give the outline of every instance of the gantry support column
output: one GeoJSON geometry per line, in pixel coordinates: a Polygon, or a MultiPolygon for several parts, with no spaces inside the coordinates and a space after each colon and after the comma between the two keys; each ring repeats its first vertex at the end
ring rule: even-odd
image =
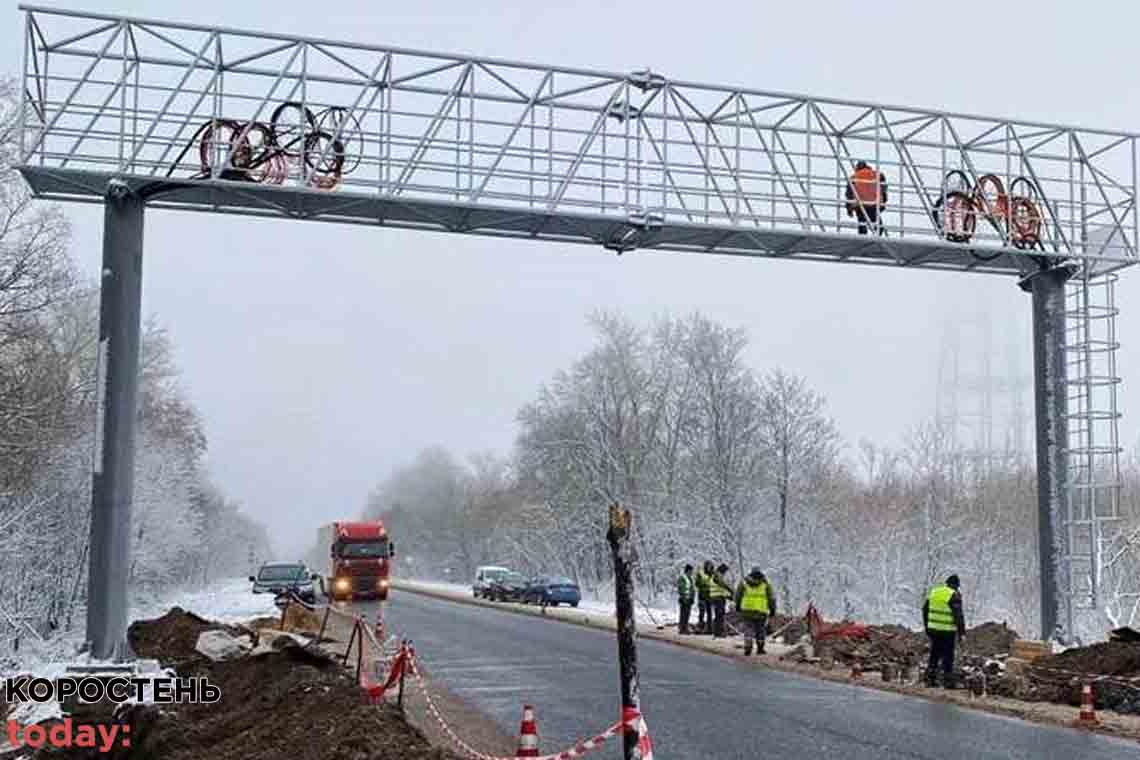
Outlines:
{"type": "Polygon", "coordinates": [[[86,636],[92,657],[122,659],[128,655],[126,640],[131,516],[134,485],[135,434],[138,392],[144,200],[122,183],[113,179],[106,192],[100,297],[97,419],[90,535],[90,555],[86,636]]]}
{"type": "MultiPolygon", "coordinates": [[[[1046,267],[1026,277],[1020,283],[1022,289],[1032,294],[1032,320],[1034,355],[1037,481],[1038,491],[1038,557],[1039,561],[1041,638],[1048,641],[1057,631],[1062,604],[1063,588],[1067,587],[1068,579],[1059,577],[1067,566],[1063,561],[1067,544],[1065,521],[1068,473],[1068,451],[1065,295],[1065,285],[1074,271],[1067,265],[1046,267]]],[[[1065,619],[1065,635],[1071,634],[1071,621],[1065,619]]]]}

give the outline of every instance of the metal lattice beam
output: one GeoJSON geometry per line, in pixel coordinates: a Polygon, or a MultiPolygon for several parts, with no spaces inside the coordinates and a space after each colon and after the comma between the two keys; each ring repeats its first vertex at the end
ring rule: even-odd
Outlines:
{"type": "Polygon", "coordinates": [[[134,189],[163,189],[148,206],[396,226],[607,245],[623,234],[638,248],[807,259],[1024,275],[1043,259],[1096,258],[1100,270],[1124,268],[1137,261],[1136,134],[672,80],[652,72],[614,73],[134,18],[22,6],[26,14],[23,121],[20,170],[40,197],[99,202],[108,179],[118,178],[134,189]],[[962,171],[973,184],[986,175],[1032,190],[1042,223],[1038,246],[1018,249],[1006,219],[985,220],[987,204],[978,205],[976,232],[967,244],[948,241],[934,218],[951,170],[962,171]],[[881,215],[886,236],[872,241],[856,235],[857,221],[845,213],[846,182],[856,160],[867,160],[887,176],[892,200],[881,215]],[[654,229],[638,227],[648,217],[654,229]]]}

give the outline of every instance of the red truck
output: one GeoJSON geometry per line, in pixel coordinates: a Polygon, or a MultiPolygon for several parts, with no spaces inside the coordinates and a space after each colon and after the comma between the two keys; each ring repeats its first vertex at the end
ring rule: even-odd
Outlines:
{"type": "Polygon", "coordinates": [[[328,571],[324,578],[324,587],[326,595],[335,600],[366,598],[387,600],[390,588],[390,567],[395,554],[394,544],[389,538],[383,523],[378,521],[332,522],[321,527],[318,536],[318,547],[323,547],[329,559],[328,571]]]}

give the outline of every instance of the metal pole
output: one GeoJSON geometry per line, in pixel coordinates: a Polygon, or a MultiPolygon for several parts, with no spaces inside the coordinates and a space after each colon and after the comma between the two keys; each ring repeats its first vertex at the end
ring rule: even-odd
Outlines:
{"type": "Polygon", "coordinates": [[[1032,315],[1034,354],[1038,508],[1041,638],[1046,641],[1053,637],[1058,626],[1062,591],[1058,570],[1068,550],[1064,536],[1065,504],[1068,475],[1068,442],[1065,338],[1065,283],[1074,273],[1067,265],[1040,270],[1020,282],[1022,289],[1032,294],[1032,315]]]}
{"type": "Polygon", "coordinates": [[[91,654],[98,659],[124,659],[128,653],[126,642],[131,509],[133,500],[135,433],[138,391],[144,200],[119,180],[111,180],[106,191],[100,309],[100,323],[98,408],[90,533],[90,561],[88,587],[87,638],[91,654]]]}
{"type": "MultiPolygon", "coordinates": [[[[634,591],[633,566],[636,560],[631,539],[631,514],[629,510],[623,510],[617,503],[610,506],[610,525],[607,535],[614,567],[617,629],[621,698],[623,710],[630,709],[640,710],[640,695],[639,672],[636,647],[636,627],[634,609],[634,591]]],[[[636,732],[628,729],[623,733],[624,760],[632,760],[636,757],[638,737],[636,732]]]]}

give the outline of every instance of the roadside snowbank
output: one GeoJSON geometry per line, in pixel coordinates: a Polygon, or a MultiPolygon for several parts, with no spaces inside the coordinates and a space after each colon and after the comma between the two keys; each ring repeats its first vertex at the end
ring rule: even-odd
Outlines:
{"type": "MultiPolygon", "coordinates": [[[[273,603],[272,595],[253,595],[246,579],[226,579],[200,589],[179,591],[163,596],[140,596],[132,600],[128,621],[161,617],[171,607],[178,606],[206,618],[225,623],[231,623],[261,616],[278,616],[279,612],[273,603]]],[[[0,679],[21,673],[32,673],[46,677],[62,676],[69,665],[93,665],[100,664],[81,651],[85,629],[81,615],[73,631],[42,641],[29,638],[23,640],[19,651],[0,658],[0,679]]]]}
{"type": "MultiPolygon", "coordinates": [[[[663,626],[676,625],[678,618],[677,608],[672,609],[649,605],[638,600],[635,604],[635,614],[638,623],[653,626],[663,626]]],[[[616,619],[615,603],[612,597],[604,594],[591,600],[584,594],[577,610],[596,615],[606,616],[611,619],[616,619]]],[[[472,586],[446,582],[415,579],[410,578],[406,581],[423,589],[446,593],[472,596],[472,586]]]]}
{"type": "MultiPolygon", "coordinates": [[[[161,617],[169,609],[177,606],[206,618],[225,623],[234,623],[258,617],[280,615],[270,595],[252,595],[247,579],[228,579],[197,590],[182,590],[163,597],[144,597],[133,600],[129,616],[130,622],[161,617]]],[[[0,679],[25,674],[52,679],[66,676],[69,667],[79,665],[93,666],[107,664],[80,652],[83,642],[82,622],[77,630],[45,641],[26,640],[19,652],[0,661],[0,679]]],[[[39,723],[46,720],[62,718],[62,711],[58,702],[43,703],[21,703],[14,706],[6,718],[24,725],[39,723]]],[[[137,663],[141,672],[157,674],[164,672],[156,661],[142,660],[137,663]]],[[[0,753],[10,749],[5,736],[0,738],[0,753]]],[[[150,694],[144,694],[140,702],[150,701],[150,694]]]]}

